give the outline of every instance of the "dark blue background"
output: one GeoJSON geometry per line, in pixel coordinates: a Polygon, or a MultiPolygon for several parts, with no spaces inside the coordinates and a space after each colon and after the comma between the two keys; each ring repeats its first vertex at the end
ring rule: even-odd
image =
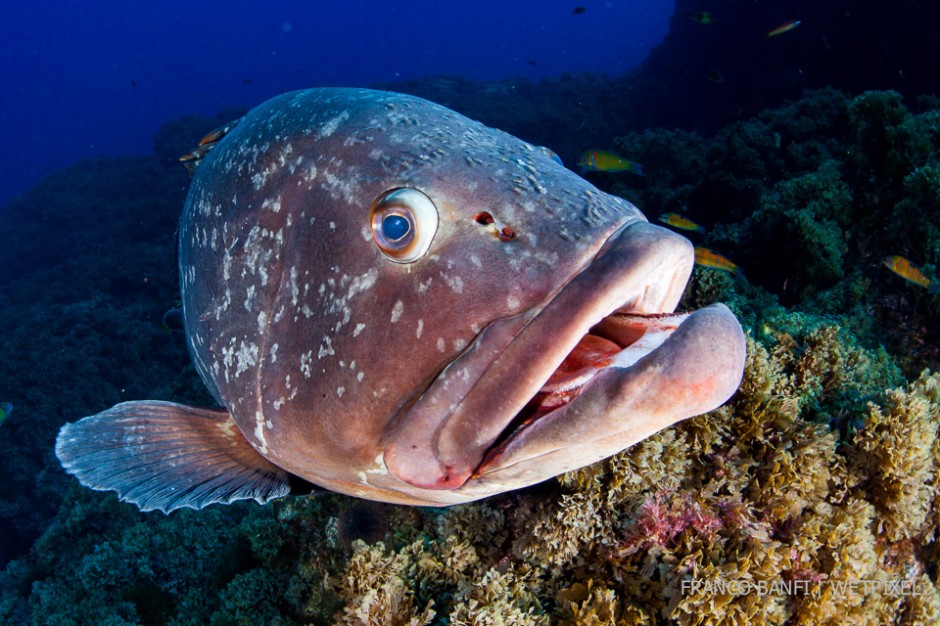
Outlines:
{"type": "Polygon", "coordinates": [[[665,35],[674,6],[673,0],[609,0],[605,2],[549,0],[243,1],[96,2],[87,0],[8,1],[0,25],[0,39],[5,50],[0,72],[4,95],[0,119],[5,155],[0,177],[0,205],[47,173],[84,157],[150,153],[152,138],[162,123],[192,113],[211,115],[226,107],[252,105],[281,92],[310,86],[358,85],[445,73],[486,80],[522,76],[535,80],[571,72],[595,71],[618,75],[636,66],[665,35]],[[577,5],[587,8],[583,14],[571,13],[577,5]]]}

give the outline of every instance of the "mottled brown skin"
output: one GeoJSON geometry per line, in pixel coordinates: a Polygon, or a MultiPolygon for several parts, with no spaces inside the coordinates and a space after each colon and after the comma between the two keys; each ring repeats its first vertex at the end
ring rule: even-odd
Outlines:
{"type": "Polygon", "coordinates": [[[720,304],[685,317],[607,319],[607,335],[662,334],[661,345],[621,366],[599,367],[574,400],[517,431],[512,422],[587,332],[618,309],[638,314],[670,313],[677,304],[693,266],[692,246],[682,237],[650,223],[628,202],[601,192],[535,147],[423,100],[398,94],[354,89],[315,89],[282,95],[252,110],[199,163],[180,225],[180,265],[184,314],[190,351],[201,377],[253,448],[274,465],[329,489],[378,501],[447,506],[522,487],[609,456],[675,422],[719,406],[737,387],[744,366],[744,338],[736,319],[720,304]],[[417,188],[433,202],[440,220],[427,253],[411,263],[393,262],[381,252],[370,227],[370,207],[384,192],[397,188],[417,188]]]}

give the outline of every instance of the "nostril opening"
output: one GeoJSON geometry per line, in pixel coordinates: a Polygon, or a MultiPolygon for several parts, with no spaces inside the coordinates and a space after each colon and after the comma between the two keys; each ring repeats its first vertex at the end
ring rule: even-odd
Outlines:
{"type": "Polygon", "coordinates": [[[474,220],[479,224],[484,225],[494,224],[495,219],[489,212],[483,211],[474,216],[474,220]]]}
{"type": "Polygon", "coordinates": [[[503,242],[510,241],[515,238],[516,235],[514,230],[507,226],[502,227],[498,234],[498,238],[503,242]]]}

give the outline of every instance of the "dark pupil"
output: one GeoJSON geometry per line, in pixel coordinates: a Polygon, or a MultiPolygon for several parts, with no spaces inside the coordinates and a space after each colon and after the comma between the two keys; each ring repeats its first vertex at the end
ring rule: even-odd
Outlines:
{"type": "Polygon", "coordinates": [[[397,242],[407,235],[410,229],[410,225],[407,219],[399,215],[392,214],[383,218],[382,223],[382,229],[383,233],[388,240],[393,242],[397,242]]]}

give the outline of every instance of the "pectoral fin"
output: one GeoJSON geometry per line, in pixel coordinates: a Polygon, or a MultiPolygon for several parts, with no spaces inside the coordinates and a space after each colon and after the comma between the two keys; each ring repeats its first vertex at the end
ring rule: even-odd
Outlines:
{"type": "Polygon", "coordinates": [[[106,411],[63,426],[57,438],[56,453],[64,468],[86,486],[96,490],[114,490],[122,500],[131,502],[144,511],[159,509],[165,513],[184,507],[198,509],[213,503],[230,503],[237,500],[253,499],[260,503],[289,494],[289,474],[267,460],[251,447],[227,412],[158,401],[138,401],[119,404],[106,411]]]}

